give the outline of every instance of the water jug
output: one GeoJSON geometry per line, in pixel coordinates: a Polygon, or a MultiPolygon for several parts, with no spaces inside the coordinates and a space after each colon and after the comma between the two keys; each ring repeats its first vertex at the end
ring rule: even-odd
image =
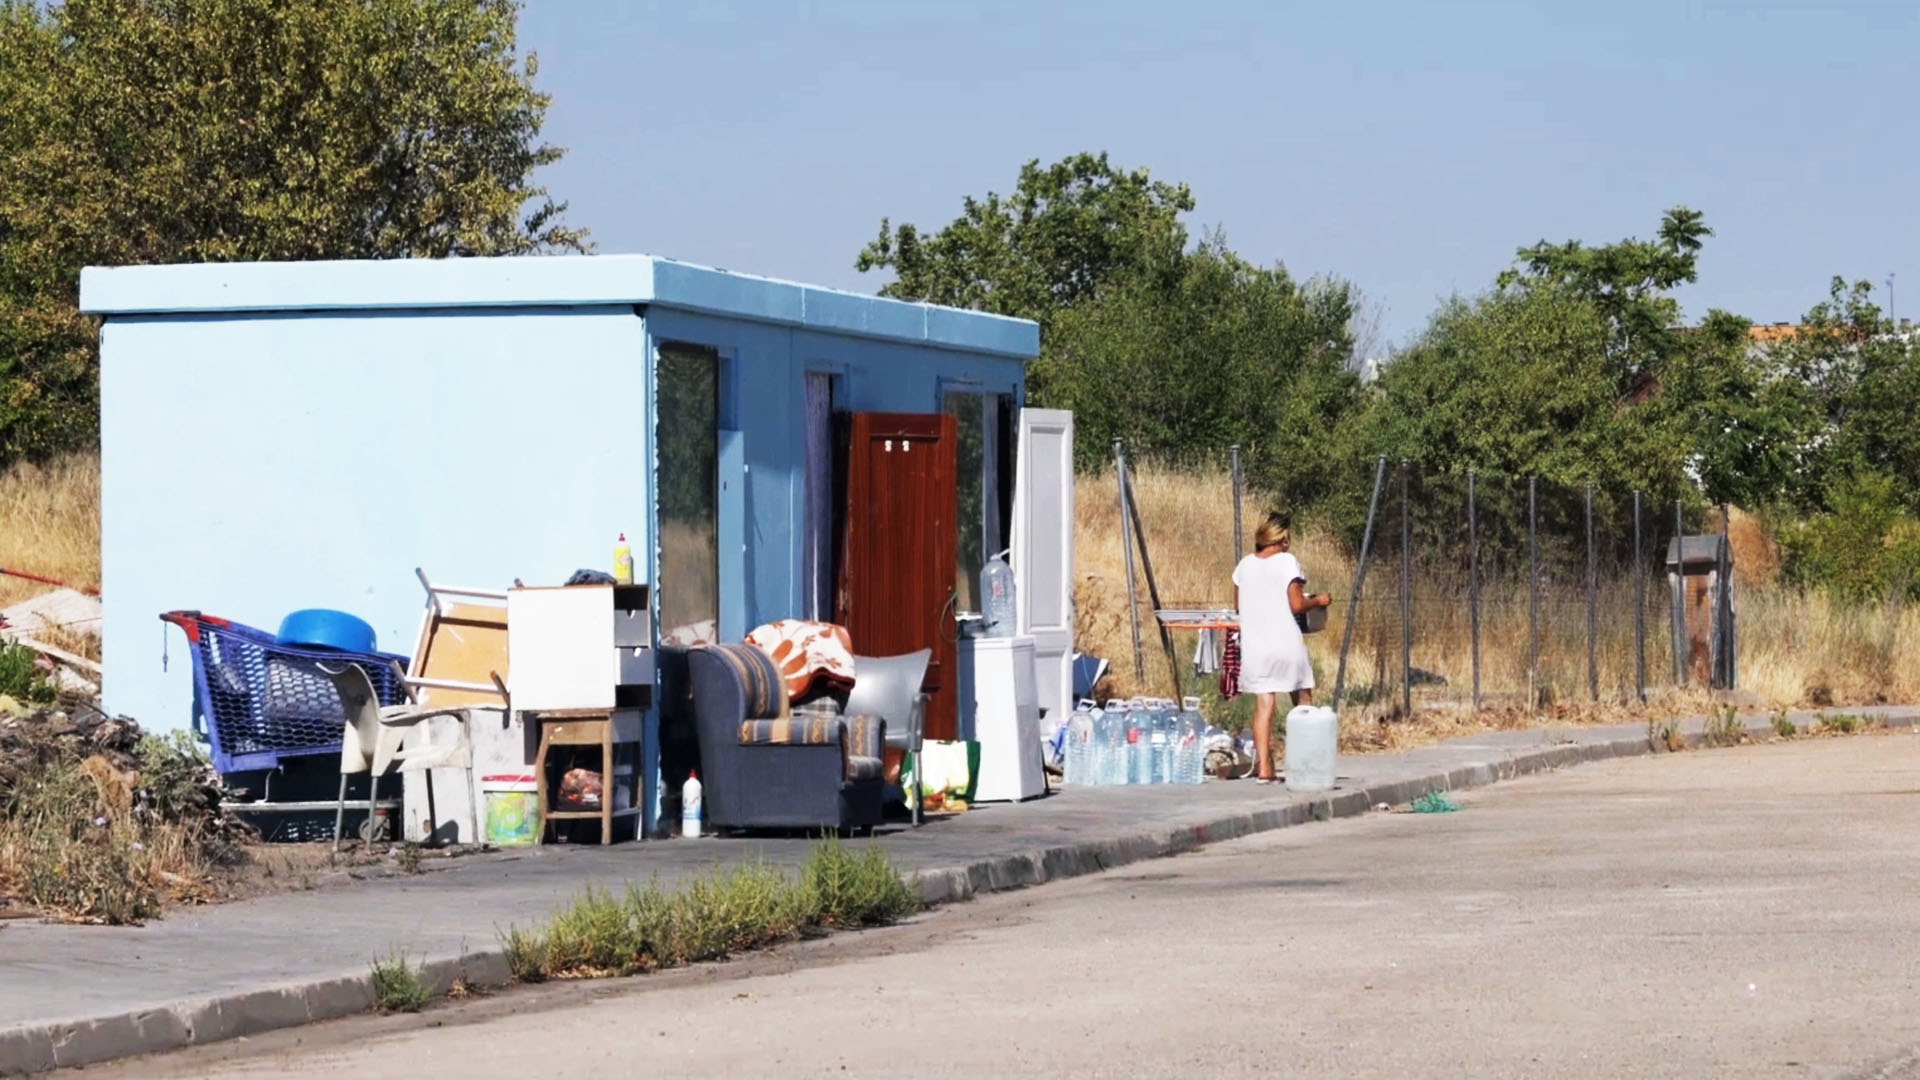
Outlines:
{"type": "Polygon", "coordinates": [[[980,591],[983,621],[983,633],[985,637],[1002,638],[1014,636],[1016,622],[1013,572],[1001,556],[997,555],[985,562],[980,574],[980,591]]]}
{"type": "Polygon", "coordinates": [[[1336,784],[1338,725],[1337,715],[1329,708],[1301,704],[1287,714],[1285,725],[1285,779],[1288,788],[1293,791],[1314,792],[1331,790],[1336,784]]]}
{"type": "Polygon", "coordinates": [[[1065,728],[1064,776],[1067,783],[1073,785],[1087,785],[1090,781],[1088,774],[1094,725],[1093,702],[1083,699],[1077,705],[1065,728]]]}

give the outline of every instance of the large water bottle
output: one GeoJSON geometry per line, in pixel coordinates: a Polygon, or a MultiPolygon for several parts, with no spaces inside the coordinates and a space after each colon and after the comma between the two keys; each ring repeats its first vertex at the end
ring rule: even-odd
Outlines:
{"type": "Polygon", "coordinates": [[[1151,766],[1151,743],[1150,739],[1151,717],[1146,699],[1136,699],[1129,707],[1125,721],[1125,770],[1123,784],[1144,784],[1149,782],[1151,766]]]}
{"type": "Polygon", "coordinates": [[[987,560],[980,573],[980,585],[984,636],[997,638],[1014,637],[1016,620],[1013,572],[1003,557],[1004,552],[987,560]]]}
{"type": "Polygon", "coordinates": [[[1179,767],[1177,771],[1179,783],[1198,784],[1204,780],[1205,742],[1205,724],[1200,712],[1201,704],[1199,698],[1189,697],[1184,700],[1181,714],[1179,767]]]}
{"type": "Polygon", "coordinates": [[[1094,721],[1092,700],[1082,699],[1077,703],[1063,731],[1064,739],[1063,767],[1065,780],[1070,785],[1085,785],[1089,782],[1087,775],[1089,753],[1094,721]]]}
{"type": "Polygon", "coordinates": [[[1161,784],[1167,782],[1167,752],[1170,748],[1167,727],[1167,715],[1163,700],[1154,699],[1147,704],[1146,740],[1147,744],[1147,784],[1161,784]]]}
{"type": "Polygon", "coordinates": [[[1329,790],[1335,786],[1337,769],[1338,722],[1336,714],[1329,708],[1301,704],[1287,714],[1285,724],[1286,736],[1284,754],[1287,787],[1291,790],[1313,792],[1329,790]]]}
{"type": "Polygon", "coordinates": [[[1096,726],[1095,759],[1091,771],[1093,784],[1110,786],[1125,783],[1125,730],[1126,704],[1110,700],[1096,726]]]}

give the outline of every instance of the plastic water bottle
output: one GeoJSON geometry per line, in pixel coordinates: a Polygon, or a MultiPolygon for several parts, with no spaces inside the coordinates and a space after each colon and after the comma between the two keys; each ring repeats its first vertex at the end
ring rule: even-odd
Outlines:
{"type": "Polygon", "coordinates": [[[1065,742],[1063,766],[1066,782],[1072,785],[1084,785],[1089,782],[1087,774],[1089,753],[1094,723],[1093,702],[1083,699],[1077,704],[1063,731],[1065,742]]]}
{"type": "Polygon", "coordinates": [[[1098,785],[1112,785],[1124,783],[1123,761],[1125,708],[1120,702],[1111,701],[1096,721],[1090,771],[1091,783],[1098,785]]]}
{"type": "Polygon", "coordinates": [[[1150,711],[1150,733],[1151,749],[1149,782],[1157,784],[1172,783],[1172,755],[1173,747],[1172,717],[1165,700],[1155,702],[1150,711]]]}
{"type": "Polygon", "coordinates": [[[1128,784],[1146,784],[1151,782],[1153,745],[1151,740],[1153,719],[1150,699],[1138,699],[1128,714],[1128,784]]]}
{"type": "Polygon", "coordinates": [[[1184,700],[1181,715],[1177,776],[1178,782],[1189,784],[1200,784],[1204,777],[1205,741],[1205,726],[1200,713],[1200,700],[1189,696],[1184,700]]]}
{"type": "Polygon", "coordinates": [[[698,838],[702,835],[703,813],[703,789],[696,770],[690,774],[682,789],[682,835],[686,838],[698,838]]]}
{"type": "Polygon", "coordinates": [[[1014,637],[1016,621],[1013,572],[1003,558],[1004,552],[988,560],[982,568],[980,578],[984,636],[997,638],[1014,637]]]}

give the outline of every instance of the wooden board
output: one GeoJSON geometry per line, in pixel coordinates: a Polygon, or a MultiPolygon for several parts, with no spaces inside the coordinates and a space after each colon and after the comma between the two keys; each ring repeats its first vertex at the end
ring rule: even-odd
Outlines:
{"type": "MultiPolygon", "coordinates": [[[[491,685],[491,674],[497,672],[503,680],[509,677],[509,664],[506,608],[496,604],[445,604],[441,616],[427,615],[413,662],[412,677],[491,685]]],[[[421,704],[437,707],[498,706],[502,703],[498,694],[431,688],[421,688],[416,693],[421,704]]]]}

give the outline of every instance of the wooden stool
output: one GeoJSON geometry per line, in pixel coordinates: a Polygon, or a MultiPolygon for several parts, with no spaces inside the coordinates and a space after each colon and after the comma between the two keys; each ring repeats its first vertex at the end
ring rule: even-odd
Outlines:
{"type": "Polygon", "coordinates": [[[638,753],[633,754],[632,799],[627,809],[615,809],[618,801],[617,752],[624,747],[639,748],[642,737],[641,713],[636,709],[571,710],[524,714],[540,724],[540,740],[535,766],[541,821],[539,843],[546,843],[549,824],[556,821],[598,819],[601,824],[601,844],[611,844],[614,819],[642,815],[640,762],[638,753]],[[565,811],[552,809],[549,780],[548,758],[551,747],[598,747],[601,752],[602,790],[599,810],[565,811]]]}

